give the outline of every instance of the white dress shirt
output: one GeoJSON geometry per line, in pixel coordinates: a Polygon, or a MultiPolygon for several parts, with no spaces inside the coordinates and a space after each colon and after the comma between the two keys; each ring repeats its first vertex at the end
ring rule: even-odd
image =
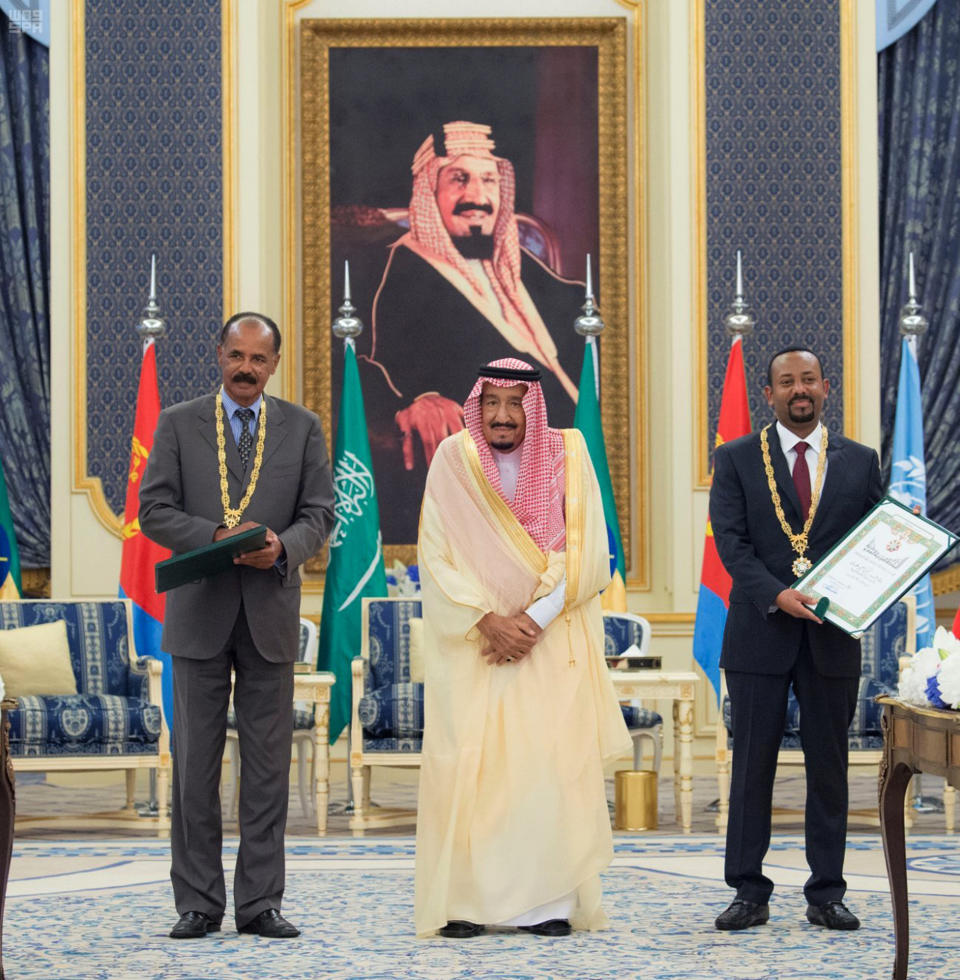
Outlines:
{"type": "MultiPolygon", "coordinates": [[[[242,420],[236,416],[236,411],[242,407],[231,398],[222,386],[220,392],[225,414],[229,421],[230,427],[234,437],[235,443],[238,443],[242,429],[242,420]]],[[[249,408],[253,411],[254,415],[250,429],[251,435],[255,433],[259,418],[260,409],[263,398],[262,393],[249,408]]]]}
{"type": "MultiPolygon", "coordinates": [[[[796,444],[802,441],[808,443],[805,455],[811,482],[811,500],[816,479],[817,468],[824,430],[822,424],[818,422],[816,428],[803,439],[788,429],[778,420],[776,424],[776,430],[780,440],[780,445],[792,474],[797,458],[796,444]]],[[[824,479],[826,475],[827,460],[824,460],[824,479]]]]}
{"type": "MultiPolygon", "coordinates": [[[[535,601],[526,609],[526,613],[544,630],[551,623],[563,609],[565,594],[566,578],[565,572],[559,583],[549,594],[535,601]]],[[[511,503],[514,499],[522,455],[520,447],[509,453],[503,453],[491,447],[491,452],[498,469],[502,488],[505,496],[511,503]]]]}

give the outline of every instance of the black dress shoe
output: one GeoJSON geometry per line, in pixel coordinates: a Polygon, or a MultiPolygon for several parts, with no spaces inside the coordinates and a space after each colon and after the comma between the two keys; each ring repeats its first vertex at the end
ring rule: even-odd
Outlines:
{"type": "Polygon", "coordinates": [[[287,921],[276,909],[266,909],[245,925],[238,927],[238,933],[255,934],[265,938],[294,938],[300,935],[300,930],[287,921]]]}
{"type": "Polygon", "coordinates": [[[806,917],[810,923],[831,929],[844,930],[857,930],[860,926],[860,920],[840,901],[833,901],[820,906],[808,905],[806,912],[806,917]]]}
{"type": "Polygon", "coordinates": [[[188,911],[181,915],[179,920],[168,936],[174,939],[187,939],[202,938],[209,933],[220,931],[221,927],[220,922],[215,921],[205,914],[197,911],[188,911]]]}
{"type": "Polygon", "coordinates": [[[564,919],[550,919],[537,924],[526,926],[519,926],[520,930],[536,935],[550,937],[559,937],[571,935],[572,928],[568,920],[564,919]]]}
{"type": "Polygon", "coordinates": [[[438,930],[440,936],[457,939],[471,938],[482,934],[485,930],[484,925],[462,920],[451,920],[443,927],[438,930]]]}
{"type": "Polygon", "coordinates": [[[719,915],[715,921],[715,927],[720,930],[739,930],[767,923],[769,916],[769,906],[765,904],[759,904],[739,899],[735,899],[724,912],[719,915]]]}

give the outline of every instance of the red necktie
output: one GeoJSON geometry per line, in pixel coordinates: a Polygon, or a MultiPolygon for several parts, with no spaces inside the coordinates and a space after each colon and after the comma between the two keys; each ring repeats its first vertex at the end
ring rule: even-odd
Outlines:
{"type": "Polygon", "coordinates": [[[808,516],[811,502],[811,493],[810,474],[805,455],[808,445],[805,441],[801,441],[795,444],[796,459],[793,469],[793,479],[801,505],[803,519],[805,522],[808,516]]]}

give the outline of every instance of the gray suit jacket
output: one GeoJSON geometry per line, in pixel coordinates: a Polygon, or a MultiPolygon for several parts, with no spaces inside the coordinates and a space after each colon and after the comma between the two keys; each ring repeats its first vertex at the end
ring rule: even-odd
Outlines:
{"type": "MultiPolygon", "coordinates": [[[[262,657],[272,662],[295,661],[299,643],[300,566],[321,547],[333,524],[334,501],[330,462],[319,418],[302,407],[266,395],[266,431],[262,466],[256,491],[241,519],[261,522],[277,533],[286,550],[287,572],[283,577],[276,568],[264,570],[239,565],[215,576],[171,590],[167,598],[162,640],[164,649],[173,655],[202,660],[213,656],[225,645],[235,624],[242,600],[251,635],[262,657]]],[[[169,408],[161,412],[140,493],[139,525],[147,537],[179,554],[210,544],[223,518],[216,445],[215,395],[207,395],[169,408]]],[[[252,458],[245,477],[229,422],[224,421],[230,502],[235,507],[245,490],[254,464],[252,458]]]]}

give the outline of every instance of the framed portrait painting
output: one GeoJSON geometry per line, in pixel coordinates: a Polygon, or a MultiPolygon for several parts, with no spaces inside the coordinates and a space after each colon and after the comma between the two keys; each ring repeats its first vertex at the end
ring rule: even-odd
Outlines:
{"type": "Polygon", "coordinates": [[[624,532],[629,528],[628,421],[625,22],[619,18],[413,21],[303,20],[300,25],[300,214],[304,403],[320,415],[333,439],[342,382],[343,346],[329,328],[344,297],[344,264],[349,264],[351,299],[365,327],[356,343],[386,559],[413,562],[426,469],[441,438],[463,427],[462,407],[482,363],[513,356],[540,369],[550,425],[567,428],[573,421],[585,341],[573,329],[584,302],[587,255],[592,257],[594,295],[609,326],[601,341],[601,377],[611,470],[624,532]]]}

